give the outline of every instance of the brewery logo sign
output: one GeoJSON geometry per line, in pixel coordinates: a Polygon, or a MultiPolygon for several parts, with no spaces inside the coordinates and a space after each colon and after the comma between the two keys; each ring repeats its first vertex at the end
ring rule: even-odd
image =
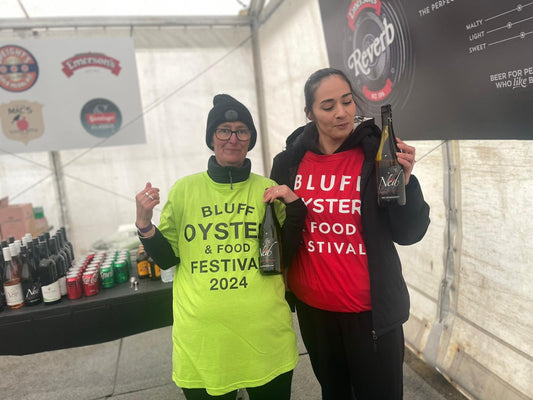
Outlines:
{"type": "Polygon", "coordinates": [[[63,67],[62,70],[67,77],[71,77],[74,73],[76,71],[83,68],[101,68],[108,69],[113,74],[117,76],[119,75],[122,68],[120,65],[120,61],[114,58],[101,53],[94,53],[88,52],[75,55],[62,62],[63,67]]]}
{"type": "Polygon", "coordinates": [[[112,101],[102,98],[97,98],[89,101],[82,108],[80,117],[82,125],[88,133],[96,137],[103,138],[107,138],[119,131],[122,123],[122,116],[118,107],[112,101]]]}
{"type": "Polygon", "coordinates": [[[5,45],[0,48],[0,87],[10,92],[22,92],[29,89],[36,83],[39,74],[39,70],[37,62],[35,58],[29,51],[22,47],[15,45],[5,45]]]}
{"type": "Polygon", "coordinates": [[[43,135],[44,131],[44,126],[42,110],[42,104],[35,102],[21,100],[19,101],[12,101],[6,104],[0,104],[0,118],[2,127],[2,131],[6,139],[23,142],[26,146],[31,141],[43,135]]]}
{"type": "Polygon", "coordinates": [[[378,0],[354,0],[346,10],[346,16],[343,29],[344,35],[342,42],[342,56],[344,67],[353,83],[355,92],[367,105],[372,111],[376,111],[385,103],[397,103],[405,101],[405,93],[401,94],[399,88],[409,87],[412,83],[413,73],[413,58],[409,34],[400,5],[393,6],[390,2],[386,3],[378,0]]]}

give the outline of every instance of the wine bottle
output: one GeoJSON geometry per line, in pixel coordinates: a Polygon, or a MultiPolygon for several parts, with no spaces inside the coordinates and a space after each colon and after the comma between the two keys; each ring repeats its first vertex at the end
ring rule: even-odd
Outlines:
{"type": "Polygon", "coordinates": [[[399,205],[404,205],[406,200],[405,193],[405,177],[403,169],[399,163],[396,153],[399,151],[396,145],[396,140],[393,128],[391,106],[388,104],[381,107],[382,127],[381,139],[378,151],[376,157],[376,166],[377,186],[378,202],[380,206],[399,205]]]}
{"type": "Polygon", "coordinates": [[[72,260],[76,260],[75,259],[74,251],[72,243],[68,240],[66,233],[66,229],[63,225],[60,229],[62,233],[62,236],[64,240],[66,245],[70,250],[70,255],[72,260]]]}
{"type": "Polygon", "coordinates": [[[57,239],[55,236],[49,238],[49,249],[50,253],[49,256],[54,262],[56,266],[57,273],[59,284],[61,296],[67,296],[66,276],[67,266],[67,262],[65,258],[59,253],[57,243],[57,239]]]}
{"type": "Polygon", "coordinates": [[[275,214],[274,203],[269,203],[266,207],[265,215],[260,230],[260,259],[259,268],[262,274],[268,275],[281,274],[282,272],[282,257],[280,243],[281,234],[280,233],[280,226],[275,214]]]}
{"type": "Polygon", "coordinates": [[[58,252],[65,257],[67,264],[67,270],[72,266],[72,262],[74,261],[71,257],[70,250],[71,249],[66,246],[63,236],[63,232],[61,230],[57,230],[55,236],[57,239],[58,248],[58,252]]]}
{"type": "Polygon", "coordinates": [[[31,245],[32,252],[32,256],[33,256],[36,267],[38,268],[40,263],[39,241],[39,239],[37,238],[33,238],[32,241],[32,247],[31,245]]]}
{"type": "Polygon", "coordinates": [[[19,274],[17,270],[17,266],[12,262],[11,257],[10,247],[4,247],[3,250],[4,263],[3,280],[3,285],[6,299],[7,307],[13,309],[21,308],[24,304],[23,293],[19,274]]]}
{"type": "Polygon", "coordinates": [[[40,261],[39,268],[39,276],[41,284],[41,288],[44,304],[50,305],[61,301],[61,294],[55,264],[53,260],[49,258],[48,248],[45,242],[40,241],[39,244],[40,261]]]}
{"type": "Polygon", "coordinates": [[[2,248],[0,244],[0,311],[3,311],[5,302],[5,297],[3,285],[3,277],[4,265],[3,250],[2,252],[3,246],[2,248]]]}
{"type": "Polygon", "coordinates": [[[17,275],[20,277],[22,268],[22,265],[20,259],[20,247],[19,247],[17,242],[16,241],[14,242],[9,244],[9,248],[11,256],[11,261],[13,265],[16,270],[17,275]]]}
{"type": "Polygon", "coordinates": [[[51,236],[49,232],[47,232],[49,231],[45,232],[41,235],[40,235],[39,239],[42,235],[44,237],[44,241],[45,241],[49,251],[50,247],[49,246],[49,241],[51,236]]]}
{"type": "Polygon", "coordinates": [[[20,258],[22,267],[21,274],[21,281],[25,305],[30,306],[40,304],[42,299],[40,283],[37,269],[35,266],[34,260],[26,246],[22,246],[21,249],[20,258]]]}

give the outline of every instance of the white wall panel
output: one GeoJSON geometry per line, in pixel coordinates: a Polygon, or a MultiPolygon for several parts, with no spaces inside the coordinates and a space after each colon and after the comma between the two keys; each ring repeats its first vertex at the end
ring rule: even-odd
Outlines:
{"type": "Polygon", "coordinates": [[[328,66],[328,59],[321,24],[320,10],[316,1],[288,0],[282,3],[276,14],[261,27],[259,34],[261,53],[266,107],[267,111],[265,116],[268,129],[270,152],[272,157],[285,147],[285,139],[293,130],[307,122],[304,111],[305,102],[303,92],[303,85],[310,74],[316,70],[328,66]]]}

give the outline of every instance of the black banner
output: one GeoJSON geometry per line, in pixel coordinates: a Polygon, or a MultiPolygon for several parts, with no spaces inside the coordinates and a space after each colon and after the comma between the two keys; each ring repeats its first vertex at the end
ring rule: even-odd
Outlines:
{"type": "Polygon", "coordinates": [[[319,0],[330,65],[344,71],[352,80],[360,108],[358,113],[378,117],[381,105],[391,103],[396,133],[402,139],[434,140],[439,139],[533,139],[533,2],[520,3],[513,1],[489,0],[319,0]]]}

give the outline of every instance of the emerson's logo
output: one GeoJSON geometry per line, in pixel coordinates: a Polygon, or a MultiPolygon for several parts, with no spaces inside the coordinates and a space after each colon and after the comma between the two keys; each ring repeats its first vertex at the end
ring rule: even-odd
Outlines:
{"type": "Polygon", "coordinates": [[[350,32],[343,46],[344,50],[344,63],[354,83],[354,90],[366,101],[371,105],[378,106],[385,103],[395,103],[394,98],[404,102],[407,96],[398,94],[398,86],[410,86],[412,82],[413,60],[407,24],[399,5],[393,8],[392,1],[387,2],[376,0],[356,0],[351,3],[346,14],[347,22],[350,32]]]}
{"type": "Polygon", "coordinates": [[[62,71],[67,77],[71,77],[77,70],[84,68],[101,68],[109,70],[113,74],[117,76],[119,75],[122,68],[120,65],[120,61],[114,58],[101,53],[92,53],[87,53],[77,54],[62,62],[63,67],[62,71]]]}

